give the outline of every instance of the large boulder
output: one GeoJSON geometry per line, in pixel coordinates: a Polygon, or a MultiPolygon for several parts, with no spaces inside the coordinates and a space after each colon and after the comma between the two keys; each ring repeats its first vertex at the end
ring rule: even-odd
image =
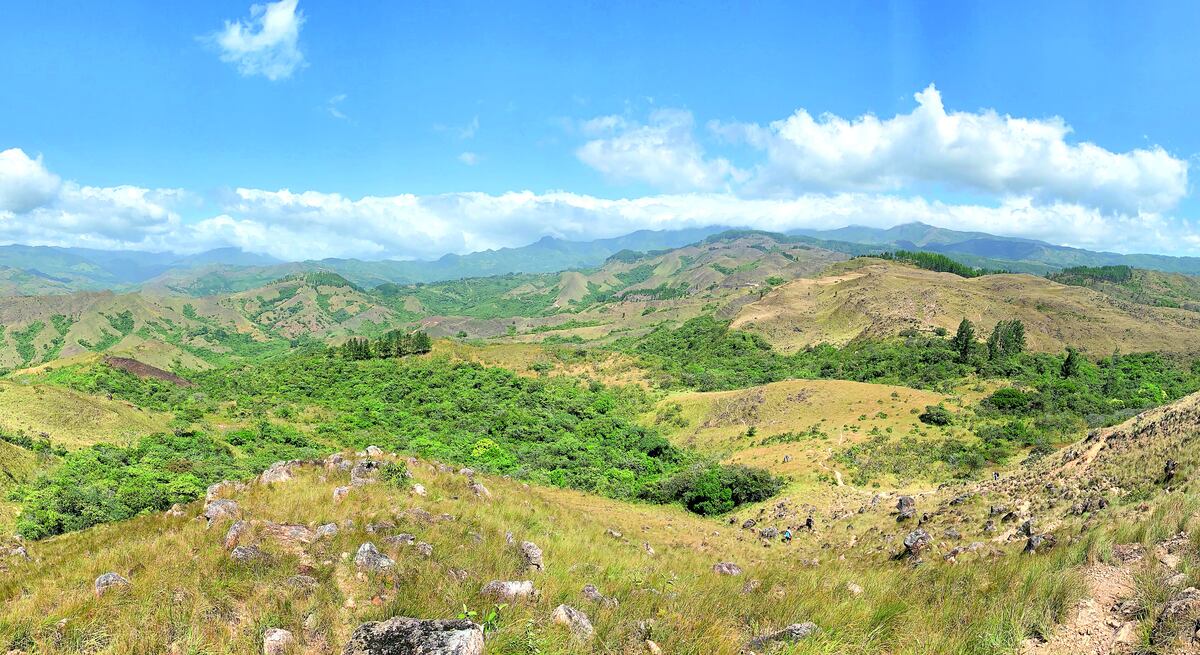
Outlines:
{"type": "Polygon", "coordinates": [[[110,591],[127,588],[132,584],[124,577],[114,572],[109,572],[100,576],[95,580],[94,587],[95,596],[99,597],[110,591]]]}
{"type": "Polygon", "coordinates": [[[489,582],[481,588],[480,594],[492,598],[509,601],[531,597],[535,595],[535,589],[532,581],[497,581],[489,582]]]}
{"type": "Polygon", "coordinates": [[[911,496],[900,496],[897,503],[898,521],[905,521],[914,517],[916,512],[915,503],[915,499],[911,496]]]}
{"type": "Polygon", "coordinates": [[[356,554],[354,561],[356,567],[365,570],[378,572],[392,569],[395,565],[394,561],[383,554],[370,542],[366,542],[360,546],[356,554]]]}
{"type": "Polygon", "coordinates": [[[932,545],[932,536],[923,529],[919,528],[909,533],[904,539],[903,542],[905,549],[901,554],[902,557],[907,557],[911,559],[919,559],[922,553],[932,545]]]}
{"type": "Polygon", "coordinates": [[[238,546],[232,549],[230,553],[230,558],[236,562],[244,564],[255,564],[268,563],[270,560],[270,556],[256,545],[251,545],[247,546],[238,546]]]}
{"type": "Polygon", "coordinates": [[[781,630],[756,637],[749,642],[749,648],[754,649],[762,649],[774,643],[794,643],[813,635],[818,629],[815,623],[805,622],[790,625],[781,630]]]}
{"type": "Polygon", "coordinates": [[[1187,587],[1166,603],[1156,619],[1150,634],[1150,644],[1157,647],[1156,653],[1166,646],[1165,652],[1191,652],[1193,651],[1171,650],[1172,647],[1194,643],[1197,639],[1197,624],[1200,619],[1200,590],[1193,587],[1187,587]]]}
{"type": "Polygon", "coordinates": [[[307,545],[315,541],[317,536],[315,531],[303,525],[289,524],[279,524],[271,522],[266,522],[258,529],[263,538],[273,541],[292,553],[301,553],[307,545]]]}
{"type": "Polygon", "coordinates": [[[585,613],[565,604],[561,604],[552,612],[551,620],[556,623],[567,627],[575,639],[582,641],[590,640],[594,633],[594,628],[585,613]]]}
{"type": "Polygon", "coordinates": [[[224,538],[223,545],[226,550],[231,550],[239,545],[240,541],[247,533],[251,526],[249,522],[244,520],[238,520],[231,525],[224,538]]]}
{"type": "Polygon", "coordinates": [[[481,626],[468,620],[426,620],[404,617],[396,617],[386,621],[364,623],[356,629],[343,649],[342,655],[482,655],[484,651],[484,636],[481,626]]]}

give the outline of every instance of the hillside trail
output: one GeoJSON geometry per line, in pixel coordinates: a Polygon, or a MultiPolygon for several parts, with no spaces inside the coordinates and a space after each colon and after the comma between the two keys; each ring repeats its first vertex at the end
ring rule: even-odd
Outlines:
{"type": "Polygon", "coordinates": [[[1134,582],[1128,567],[1097,564],[1086,567],[1084,571],[1087,594],[1075,607],[1068,619],[1058,625],[1045,641],[1027,640],[1020,651],[1022,655],[1114,655],[1132,652],[1132,645],[1136,635],[1137,622],[1124,617],[1117,611],[1122,601],[1131,597],[1134,590],[1134,582]]]}

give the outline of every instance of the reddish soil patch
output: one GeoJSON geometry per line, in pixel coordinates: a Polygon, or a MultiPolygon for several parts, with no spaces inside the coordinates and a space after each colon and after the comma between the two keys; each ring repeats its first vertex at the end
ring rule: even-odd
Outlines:
{"type": "Polygon", "coordinates": [[[129,372],[141,378],[153,378],[165,381],[181,387],[189,387],[196,386],[193,382],[164,370],[130,358],[116,357],[105,357],[105,364],[113,368],[129,372]]]}

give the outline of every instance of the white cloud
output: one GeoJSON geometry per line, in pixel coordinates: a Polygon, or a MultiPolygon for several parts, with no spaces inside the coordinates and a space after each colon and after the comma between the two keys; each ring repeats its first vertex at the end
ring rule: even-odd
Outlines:
{"type": "Polygon", "coordinates": [[[691,112],[663,108],[652,113],[647,124],[633,123],[620,116],[603,116],[584,122],[581,127],[585,134],[597,137],[584,144],[575,152],[581,161],[616,181],[641,181],[667,190],[700,190],[709,191],[723,188],[732,180],[741,180],[744,175],[723,158],[707,159],[704,150],[694,136],[694,122],[691,112]]]}
{"type": "Polygon", "coordinates": [[[0,211],[21,212],[29,211],[50,201],[57,193],[60,183],[59,178],[47,170],[43,164],[41,156],[33,160],[20,148],[12,148],[0,152],[0,211]]]}
{"type": "Polygon", "coordinates": [[[643,181],[667,190],[710,190],[732,182],[739,194],[751,196],[785,196],[811,192],[890,192],[940,188],[990,194],[997,198],[1028,197],[1038,204],[1073,203],[1124,214],[1170,210],[1187,194],[1188,163],[1155,146],[1117,153],[1088,142],[1068,143],[1071,128],[1061,118],[1037,119],[1017,118],[987,110],[976,112],[947,112],[937,89],[932,85],[915,95],[917,106],[909,113],[883,120],[868,114],[851,120],[828,114],[815,118],[802,108],[789,117],[769,124],[709,122],[709,131],[727,141],[748,145],[763,157],[744,178],[723,158],[706,158],[687,112],[659,110],[648,125],[632,124],[619,117],[601,117],[584,124],[613,134],[587,143],[577,153],[584,163],[615,179],[643,181]]]}
{"type": "Polygon", "coordinates": [[[458,157],[459,161],[469,166],[474,166],[478,164],[480,159],[479,155],[474,152],[467,151],[461,153],[458,157]]]}
{"type": "Polygon", "coordinates": [[[297,0],[280,0],[263,4],[251,5],[249,20],[226,21],[223,29],[205,38],[219,49],[221,61],[235,65],[243,76],[261,75],[273,81],[290,77],[295,71],[306,65],[299,44],[300,31],[305,19],[303,13],[297,10],[297,0]]]}
{"type": "Polygon", "coordinates": [[[326,111],[333,117],[340,120],[347,120],[348,118],[346,114],[341,111],[340,106],[346,99],[348,95],[344,94],[338,94],[328,99],[325,106],[326,111]]]}
{"type": "Polygon", "coordinates": [[[61,181],[40,162],[11,149],[0,154],[0,197],[22,199],[0,206],[0,243],[191,252],[230,245],[287,259],[338,257],[385,258],[435,258],[448,252],[465,253],[491,248],[525,245],[547,234],[577,240],[621,235],[637,229],[664,229],[724,225],[783,231],[801,227],[832,228],[855,224],[885,227],[916,220],[952,228],[1042,239],[1058,244],[1123,251],[1200,255],[1200,225],[1154,212],[1114,213],[1076,203],[1035,201],[1031,196],[1010,196],[995,204],[954,204],[877,192],[806,193],[785,197],[744,198],[729,192],[667,194],[614,200],[566,192],[455,193],[421,196],[409,194],[352,198],[334,193],[238,188],[209,217],[191,221],[181,218],[181,207],[198,205],[194,196],[179,189],[150,189],[134,186],[97,187],[61,181]],[[31,196],[24,188],[40,189],[31,196]]]}

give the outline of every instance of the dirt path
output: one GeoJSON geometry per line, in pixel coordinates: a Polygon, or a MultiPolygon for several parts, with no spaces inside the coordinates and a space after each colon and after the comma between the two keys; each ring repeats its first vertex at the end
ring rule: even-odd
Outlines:
{"type": "Polygon", "coordinates": [[[1071,616],[1056,628],[1047,641],[1027,640],[1021,651],[1022,655],[1105,655],[1129,652],[1135,636],[1136,622],[1128,620],[1113,610],[1115,605],[1132,594],[1134,587],[1133,579],[1126,568],[1103,565],[1091,565],[1084,572],[1089,594],[1075,608],[1071,616]]]}

